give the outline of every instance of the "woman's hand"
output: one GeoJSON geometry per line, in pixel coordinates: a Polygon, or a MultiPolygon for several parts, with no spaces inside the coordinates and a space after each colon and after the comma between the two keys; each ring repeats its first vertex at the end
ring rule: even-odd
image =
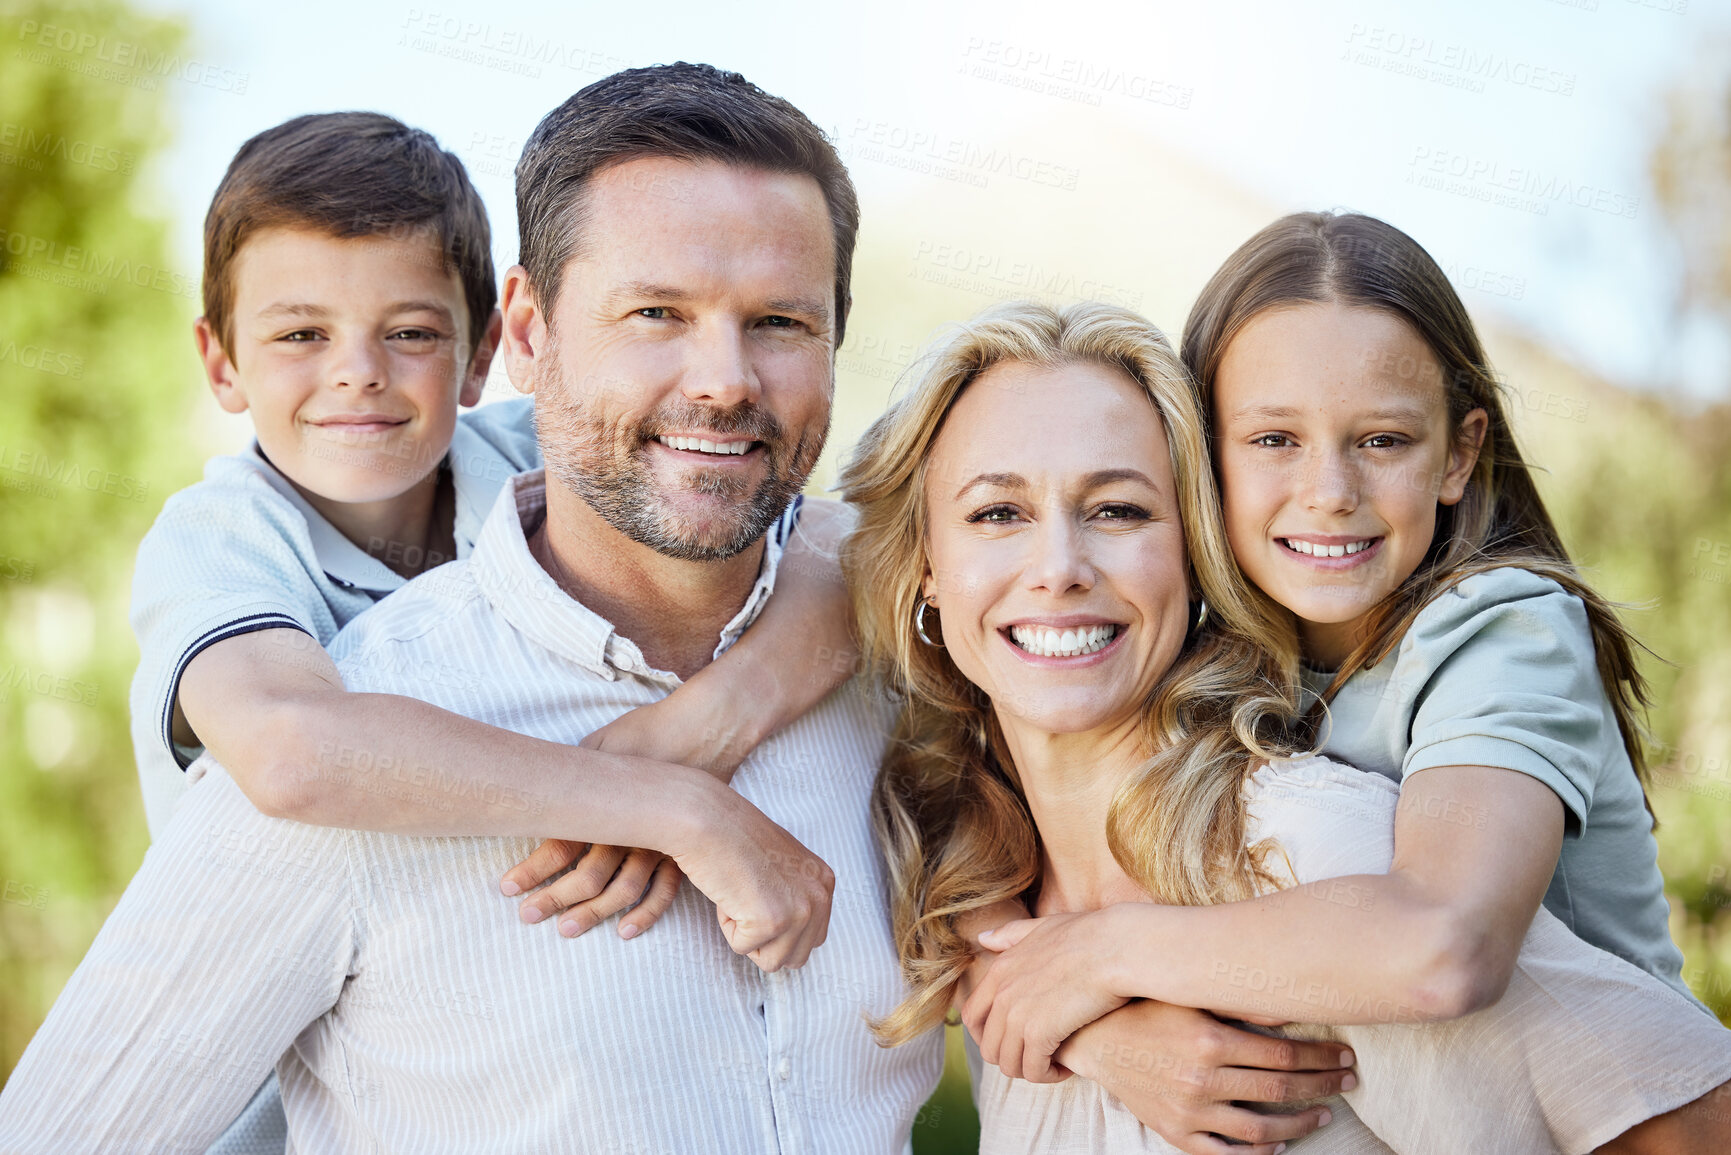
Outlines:
{"type": "Polygon", "coordinates": [[[1117,990],[1109,977],[1114,971],[1112,949],[1120,939],[1111,929],[1111,909],[1081,914],[1063,914],[1013,922],[980,936],[981,945],[999,953],[966,1002],[962,1018],[979,1046],[983,1059],[998,1066],[1007,1077],[1039,1082],[1060,1082],[1070,1072],[1053,1068],[1052,1057],[1062,1043],[1080,1028],[1125,1004],[1132,995],[1117,990]]]}
{"type": "Polygon", "coordinates": [[[1188,1155],[1272,1155],[1285,1142],[1307,1135],[1330,1120],[1326,1107],[1314,1106],[1293,1114],[1263,1114],[1243,1108],[1242,1103],[1290,1103],[1330,1096],[1356,1086],[1351,1053],[1337,1044],[1272,1038],[1233,1027],[1206,1012],[1147,1000],[1138,1000],[1087,1025],[1067,1040],[1057,1053],[1057,1061],[1111,1093],[1145,1125],[1188,1155]]]}

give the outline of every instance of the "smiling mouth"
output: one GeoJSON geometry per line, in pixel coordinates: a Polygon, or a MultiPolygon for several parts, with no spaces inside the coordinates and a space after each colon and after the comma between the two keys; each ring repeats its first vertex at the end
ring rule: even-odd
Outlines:
{"type": "Polygon", "coordinates": [[[669,448],[689,452],[696,452],[714,456],[738,456],[747,454],[761,443],[751,440],[715,441],[691,437],[673,436],[656,436],[654,440],[669,448]]]}
{"type": "Polygon", "coordinates": [[[1019,648],[1034,655],[1046,657],[1073,657],[1094,653],[1108,646],[1124,628],[1119,624],[1105,624],[1099,626],[1060,630],[1036,626],[1011,626],[1007,631],[1013,643],[1019,648]]]}
{"type": "Polygon", "coordinates": [[[1325,545],[1290,539],[1277,539],[1283,547],[1292,552],[1306,556],[1327,557],[1339,557],[1352,555],[1369,548],[1382,539],[1372,538],[1343,544],[1325,545]]]}

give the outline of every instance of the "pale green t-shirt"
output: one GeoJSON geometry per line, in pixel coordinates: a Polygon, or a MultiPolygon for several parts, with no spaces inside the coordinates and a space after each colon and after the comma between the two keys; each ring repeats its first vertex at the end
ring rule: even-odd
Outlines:
{"type": "MultiPolygon", "coordinates": [[[[1381,663],[1352,677],[1331,702],[1321,752],[1402,783],[1412,773],[1437,766],[1483,765],[1523,772],[1550,786],[1565,806],[1565,836],[1558,865],[1543,904],[1582,939],[1638,965],[1693,999],[1681,976],[1682,958],[1668,931],[1668,913],[1651,821],[1596,665],[1594,645],[1583,603],[1550,579],[1514,567],[1472,575],[1425,607],[1401,642],[1381,663]]],[[[1332,675],[1307,670],[1305,685],[1315,695],[1325,689],[1332,675]]],[[[1482,822],[1489,816],[1463,811],[1436,815],[1443,821],[1482,822]]]]}

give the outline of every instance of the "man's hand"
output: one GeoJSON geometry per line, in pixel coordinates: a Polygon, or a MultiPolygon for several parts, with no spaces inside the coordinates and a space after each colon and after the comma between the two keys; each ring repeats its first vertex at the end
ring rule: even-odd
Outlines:
{"type": "Polygon", "coordinates": [[[1351,1053],[1339,1044],[1276,1039],[1238,1029],[1202,1011],[1140,999],[1085,1026],[1058,1049],[1057,1059],[1064,1067],[1097,1083],[1164,1139],[1189,1155],[1273,1155],[1285,1142],[1302,1137],[1328,1122],[1331,1112],[1316,1105],[1294,1114],[1262,1114],[1243,1108],[1240,1103],[1293,1103],[1330,1096],[1356,1086],[1351,1053]]]}
{"type": "Polygon", "coordinates": [[[998,1066],[1007,1077],[1056,1083],[1069,1073],[1052,1067],[1052,1057],[1064,1041],[1082,1027],[1125,1004],[1131,996],[1112,989],[1111,951],[1118,938],[1110,929],[1109,910],[1100,912],[1055,915],[1012,922],[981,936],[981,946],[1000,952],[987,973],[981,978],[963,1008],[963,1019],[978,1045],[983,1059],[998,1066]]]}
{"type": "MultiPolygon", "coordinates": [[[[530,924],[563,912],[558,931],[574,938],[622,911],[631,911],[618,925],[618,934],[627,940],[650,928],[671,905],[683,875],[676,863],[656,852],[549,839],[503,877],[500,890],[508,896],[528,893],[520,907],[520,917],[530,924]]],[[[579,747],[694,766],[727,781],[744,752],[704,743],[702,735],[666,716],[671,698],[632,709],[581,740],[579,747]]]]}

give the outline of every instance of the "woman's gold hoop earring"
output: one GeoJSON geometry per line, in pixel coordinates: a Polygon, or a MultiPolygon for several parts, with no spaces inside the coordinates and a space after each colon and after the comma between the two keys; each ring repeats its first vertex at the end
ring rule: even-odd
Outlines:
{"type": "Polygon", "coordinates": [[[1191,627],[1191,632],[1194,633],[1202,629],[1208,620],[1209,610],[1205,600],[1199,599],[1199,611],[1191,627]]]}
{"type": "Polygon", "coordinates": [[[943,648],[942,644],[932,640],[927,633],[924,625],[923,616],[930,603],[923,599],[918,602],[914,618],[915,631],[920,641],[927,646],[935,648],[943,648]]]}

